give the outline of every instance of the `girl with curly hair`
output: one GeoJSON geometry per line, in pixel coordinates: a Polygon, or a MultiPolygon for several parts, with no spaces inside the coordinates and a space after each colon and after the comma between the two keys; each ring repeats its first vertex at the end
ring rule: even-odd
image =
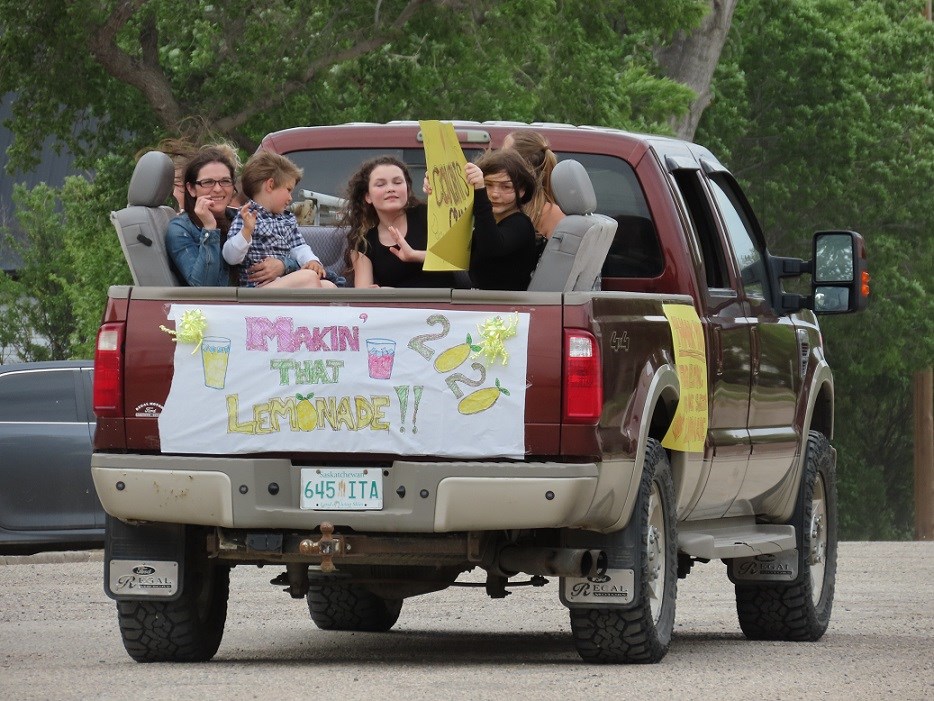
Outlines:
{"type": "Polygon", "coordinates": [[[345,259],[348,274],[352,273],[355,287],[435,287],[444,288],[459,287],[452,272],[431,272],[422,270],[427,246],[427,206],[414,197],[410,173],[404,163],[393,156],[386,155],[367,160],[350,179],[346,196],[347,202],[339,224],[347,229],[348,243],[345,259]]]}

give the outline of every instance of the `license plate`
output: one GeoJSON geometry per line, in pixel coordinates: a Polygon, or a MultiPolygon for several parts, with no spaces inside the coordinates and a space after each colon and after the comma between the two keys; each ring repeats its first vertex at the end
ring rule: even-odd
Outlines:
{"type": "Polygon", "coordinates": [[[377,510],[383,507],[383,477],[381,469],[354,468],[302,468],[301,473],[301,495],[300,508],[318,510],[377,510]]]}

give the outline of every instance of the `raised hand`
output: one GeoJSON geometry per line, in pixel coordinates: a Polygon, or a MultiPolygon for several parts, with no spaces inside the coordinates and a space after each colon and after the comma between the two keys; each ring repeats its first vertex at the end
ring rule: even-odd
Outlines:
{"type": "Polygon", "coordinates": [[[388,231],[395,243],[389,249],[396,257],[405,262],[424,262],[425,258],[425,251],[413,249],[408,243],[405,238],[398,230],[395,226],[389,226],[388,231]]]}
{"type": "Polygon", "coordinates": [[[254,232],[257,219],[257,216],[255,212],[251,210],[250,203],[246,203],[240,208],[239,212],[244,224],[241,234],[246,241],[251,241],[253,230],[254,232]]]}
{"type": "Polygon", "coordinates": [[[465,166],[465,171],[467,182],[475,188],[473,189],[481,189],[485,188],[484,177],[482,171],[476,164],[468,162],[465,166]]]}
{"type": "Polygon", "coordinates": [[[217,228],[217,222],[215,216],[210,209],[211,197],[207,196],[198,196],[195,203],[194,212],[201,221],[203,228],[208,229],[213,229],[217,228]]]}

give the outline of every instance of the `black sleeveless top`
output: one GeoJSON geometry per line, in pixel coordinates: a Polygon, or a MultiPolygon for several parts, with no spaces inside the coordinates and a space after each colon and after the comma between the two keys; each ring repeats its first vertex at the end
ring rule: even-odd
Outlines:
{"type": "MultiPolygon", "coordinates": [[[[397,258],[379,239],[377,226],[367,231],[365,238],[368,245],[366,255],[372,263],[374,283],[381,286],[407,288],[427,288],[432,287],[445,288],[460,287],[453,272],[430,272],[422,270],[422,264],[418,262],[404,262],[397,258]]],[[[414,250],[427,250],[427,205],[419,204],[406,210],[407,227],[406,240],[414,250]]]]}

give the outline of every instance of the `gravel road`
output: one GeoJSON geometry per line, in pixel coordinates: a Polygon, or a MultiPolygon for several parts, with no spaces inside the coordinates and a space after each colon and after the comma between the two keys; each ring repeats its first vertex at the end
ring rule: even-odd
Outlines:
{"type": "Polygon", "coordinates": [[[934,699],[934,543],[847,543],[840,544],[836,599],[829,632],[817,643],[746,642],[736,622],[732,589],[720,562],[697,566],[687,580],[680,581],[675,636],[668,656],[660,665],[615,667],[585,665],[573,650],[567,613],[557,599],[557,579],[543,589],[519,588],[504,601],[489,600],[480,589],[455,588],[405,601],[398,625],[388,634],[328,633],[317,630],[310,621],[304,600],[293,600],[267,583],[279,569],[236,568],[232,574],[230,607],[224,640],[213,662],[202,664],[135,664],[122,649],[114,605],[102,592],[100,552],[0,559],[0,699],[253,699],[334,698],[345,699],[614,699],[618,698],[737,699],[934,699]]]}

